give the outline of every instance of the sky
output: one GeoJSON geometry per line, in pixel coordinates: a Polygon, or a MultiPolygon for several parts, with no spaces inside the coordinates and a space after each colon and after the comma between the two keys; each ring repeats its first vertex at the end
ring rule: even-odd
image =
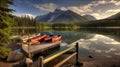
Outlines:
{"type": "Polygon", "coordinates": [[[78,13],[76,14],[84,15],[88,14],[93,16],[97,18],[97,19],[101,19],[106,18],[119,12],[120,12],[120,0],[14,0],[14,5],[11,5],[10,8],[15,9],[13,10],[17,10],[11,14],[13,14],[17,16],[28,15],[32,17],[36,17],[36,16],[41,15],[48,14],[46,13],[52,12],[56,9],[67,10],[73,10],[71,11],[78,13]]]}

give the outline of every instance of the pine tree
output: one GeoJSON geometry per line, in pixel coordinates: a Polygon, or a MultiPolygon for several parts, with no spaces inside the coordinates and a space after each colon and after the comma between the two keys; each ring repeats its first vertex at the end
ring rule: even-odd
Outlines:
{"type": "Polygon", "coordinates": [[[9,13],[13,11],[13,9],[9,9],[8,6],[13,4],[12,1],[13,0],[0,0],[0,58],[6,58],[6,55],[7,57],[10,51],[10,49],[6,48],[6,46],[9,42],[10,41],[9,37],[11,33],[11,29],[10,28],[12,25],[12,18],[10,17],[14,17],[9,13]]]}
{"type": "Polygon", "coordinates": [[[10,40],[9,41],[9,36],[11,32],[10,29],[10,27],[12,23],[12,18],[11,20],[12,15],[9,13],[13,11],[13,9],[9,9],[8,6],[13,4],[12,1],[13,0],[0,0],[0,45],[3,45],[8,44],[10,40]]]}

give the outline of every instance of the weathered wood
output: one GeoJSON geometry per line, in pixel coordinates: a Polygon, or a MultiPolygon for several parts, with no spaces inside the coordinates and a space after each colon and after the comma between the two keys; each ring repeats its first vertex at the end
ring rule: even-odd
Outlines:
{"type": "Polygon", "coordinates": [[[80,44],[76,43],[76,53],[77,51],[76,58],[76,64],[74,65],[78,66],[82,66],[83,64],[84,63],[80,63],[79,60],[79,54],[78,56],[79,52],[78,53],[79,49],[79,45],[80,44]]]}
{"type": "Polygon", "coordinates": [[[38,59],[38,67],[43,67],[43,60],[44,60],[43,56],[40,56],[38,59]]]}
{"type": "MultiPolygon", "coordinates": [[[[31,58],[30,47],[30,43],[28,42],[27,41],[28,45],[28,57],[31,58]]],[[[30,36],[28,33],[28,38],[29,40],[30,36]]]]}
{"type": "Polygon", "coordinates": [[[66,62],[77,54],[77,52],[75,52],[69,56],[54,66],[55,67],[59,67],[65,63],[66,62]]]}
{"type": "Polygon", "coordinates": [[[68,48],[64,50],[63,50],[60,52],[54,54],[50,56],[45,59],[44,58],[43,64],[44,64],[60,56],[74,48],[76,46],[72,46],[68,48]]]}
{"type": "Polygon", "coordinates": [[[22,44],[22,50],[27,54],[31,53],[30,54],[32,53],[33,55],[38,53],[42,52],[51,48],[53,48],[59,45],[60,45],[61,41],[57,41],[59,42],[51,43],[41,43],[33,45],[32,45],[29,47],[30,46],[26,44],[22,44]],[[28,49],[28,47],[29,48],[29,52],[28,49]]]}
{"type": "Polygon", "coordinates": [[[76,51],[69,51],[64,54],[71,54],[75,52],[76,51]]]}
{"type": "Polygon", "coordinates": [[[79,49],[78,51],[79,45],[80,44],[76,43],[76,53],[77,51],[76,60],[76,65],[78,62],[78,55],[79,57],[78,53],[79,49]]]}

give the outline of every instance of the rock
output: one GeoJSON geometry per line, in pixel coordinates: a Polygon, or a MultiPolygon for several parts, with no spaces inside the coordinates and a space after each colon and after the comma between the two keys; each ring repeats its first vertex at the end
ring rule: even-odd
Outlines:
{"type": "Polygon", "coordinates": [[[21,50],[22,49],[16,49],[18,50],[14,50],[14,52],[19,52],[20,54],[21,50]]]}
{"type": "Polygon", "coordinates": [[[94,58],[90,55],[87,57],[92,58],[94,58]]]}
{"type": "Polygon", "coordinates": [[[23,53],[12,51],[14,52],[11,52],[8,56],[7,61],[9,62],[13,62],[22,60],[24,57],[23,53]]]}
{"type": "Polygon", "coordinates": [[[32,64],[33,63],[32,59],[28,58],[26,58],[26,63],[28,64],[32,64]]]}

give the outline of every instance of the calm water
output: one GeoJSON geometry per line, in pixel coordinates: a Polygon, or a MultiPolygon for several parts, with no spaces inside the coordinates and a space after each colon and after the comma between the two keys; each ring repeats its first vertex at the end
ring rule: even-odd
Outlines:
{"type": "MultiPolygon", "coordinates": [[[[38,30],[32,29],[28,31],[28,30],[26,30],[27,32],[25,33],[33,33],[38,32],[36,33],[41,32],[51,32],[58,35],[58,34],[61,35],[62,35],[63,44],[64,43],[68,43],[66,44],[69,45],[74,42],[77,41],[79,44],[79,59],[81,60],[85,60],[89,61],[87,60],[106,59],[120,59],[120,29],[114,29],[110,28],[112,29],[104,28],[81,28],[83,29],[71,30],[63,30],[59,29],[55,30],[38,30]],[[92,56],[94,58],[89,58],[88,56],[92,56]]],[[[61,46],[66,45],[64,44],[61,46]]]]}

